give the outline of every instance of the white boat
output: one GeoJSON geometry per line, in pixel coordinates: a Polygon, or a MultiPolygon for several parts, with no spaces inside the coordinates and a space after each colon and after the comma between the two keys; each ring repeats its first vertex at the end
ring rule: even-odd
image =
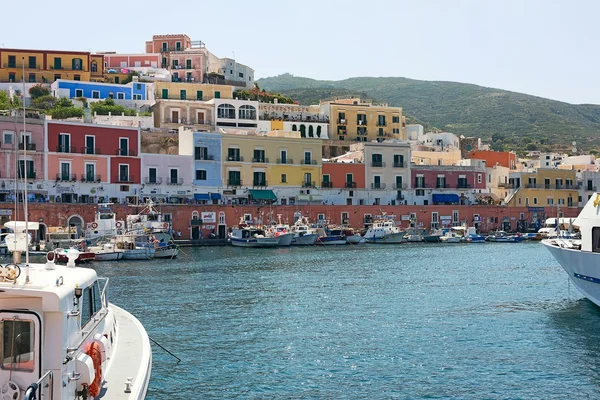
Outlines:
{"type": "Polygon", "coordinates": [[[385,219],[383,220],[378,220],[374,221],[365,234],[364,237],[368,243],[378,243],[393,244],[402,243],[404,237],[406,233],[405,231],[401,231],[395,224],[394,220],[385,219]]]}
{"type": "Polygon", "coordinates": [[[491,234],[487,236],[485,240],[491,242],[492,242],[515,243],[523,241],[523,240],[522,236],[518,233],[515,235],[509,235],[507,232],[503,231],[496,231],[491,234]]]}
{"type": "Polygon", "coordinates": [[[279,247],[279,237],[267,237],[264,230],[258,228],[246,227],[233,228],[229,236],[230,241],[233,246],[244,247],[279,247]]]}
{"type": "Polygon", "coordinates": [[[600,193],[595,193],[572,224],[581,232],[581,239],[565,239],[561,238],[545,239],[541,241],[563,268],[575,286],[583,295],[600,307],[600,193]]]}
{"type": "Polygon", "coordinates": [[[117,261],[123,258],[124,251],[117,248],[114,243],[99,243],[94,246],[87,247],[89,251],[95,254],[95,260],[100,261],[117,261]]]}
{"type": "Polygon", "coordinates": [[[55,252],[47,252],[46,263],[28,263],[28,267],[19,260],[29,244],[23,221],[11,221],[16,228],[7,241],[15,263],[0,267],[0,335],[4,342],[0,372],[1,399],[51,399],[73,400],[78,399],[119,399],[136,400],[145,398],[151,373],[152,355],[150,341],[145,329],[133,315],[109,302],[107,297],[108,279],[99,278],[93,269],[75,267],[75,260],[79,255],[77,249],[69,249],[67,266],[55,265],[55,252]]]}
{"type": "Polygon", "coordinates": [[[88,245],[92,245],[96,243],[100,240],[115,236],[124,233],[125,227],[125,222],[121,220],[117,220],[115,214],[110,207],[111,203],[100,203],[96,211],[94,222],[86,223],[85,238],[88,245]]]}
{"type": "Polygon", "coordinates": [[[366,239],[358,233],[352,229],[348,228],[344,230],[346,238],[347,243],[351,244],[353,245],[366,243],[366,239]]]}
{"type": "Polygon", "coordinates": [[[301,217],[290,227],[290,231],[293,235],[292,245],[297,246],[307,246],[314,245],[317,239],[318,239],[318,235],[314,229],[310,227],[307,217],[301,217]]]}
{"type": "Polygon", "coordinates": [[[126,220],[126,233],[140,235],[151,233],[156,234],[160,232],[171,233],[171,225],[169,221],[167,221],[162,213],[154,207],[154,203],[150,200],[138,214],[131,215],[127,215],[126,220]]]}
{"type": "Polygon", "coordinates": [[[147,260],[153,258],[155,254],[156,248],[155,249],[156,244],[153,242],[138,243],[138,235],[129,235],[125,234],[123,235],[117,235],[110,239],[110,242],[115,245],[118,250],[122,250],[123,254],[123,259],[132,260],[147,260]]]}
{"type": "Polygon", "coordinates": [[[404,238],[407,242],[423,242],[424,240],[424,236],[426,235],[426,231],[423,229],[411,228],[406,229],[406,234],[404,238]]]}
{"type": "Polygon", "coordinates": [[[460,227],[453,227],[446,231],[439,239],[442,243],[460,243],[462,240],[463,236],[463,232],[460,230],[454,228],[462,228],[460,227]]]}

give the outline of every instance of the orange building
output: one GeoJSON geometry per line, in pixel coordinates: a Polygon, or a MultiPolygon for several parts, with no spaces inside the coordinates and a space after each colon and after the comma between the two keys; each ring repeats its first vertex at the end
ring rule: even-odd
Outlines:
{"type": "Polygon", "coordinates": [[[485,150],[474,150],[469,153],[469,158],[472,159],[482,160],[486,161],[486,166],[491,168],[496,165],[498,165],[512,169],[516,169],[516,164],[517,160],[515,152],[501,152],[485,150]]]}
{"type": "Polygon", "coordinates": [[[322,166],[322,188],[337,188],[360,189],[365,189],[365,165],[362,163],[339,163],[324,162],[322,166]]]}

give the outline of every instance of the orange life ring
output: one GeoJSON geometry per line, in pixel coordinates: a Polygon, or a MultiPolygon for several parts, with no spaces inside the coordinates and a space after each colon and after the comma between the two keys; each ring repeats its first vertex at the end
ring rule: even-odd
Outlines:
{"type": "Polygon", "coordinates": [[[115,226],[117,227],[115,228],[120,228],[122,227],[122,223],[119,221],[117,221],[115,226]]]}
{"type": "Polygon", "coordinates": [[[102,357],[100,347],[97,342],[93,342],[90,347],[87,353],[92,359],[94,367],[95,372],[95,376],[94,381],[90,383],[89,388],[89,394],[94,398],[99,395],[102,383],[102,368],[101,370],[102,357]]]}
{"type": "Polygon", "coordinates": [[[168,228],[169,226],[169,224],[165,222],[163,225],[164,228],[168,228]]]}
{"type": "Polygon", "coordinates": [[[95,229],[98,227],[98,224],[95,222],[91,224],[92,228],[95,229]]]}

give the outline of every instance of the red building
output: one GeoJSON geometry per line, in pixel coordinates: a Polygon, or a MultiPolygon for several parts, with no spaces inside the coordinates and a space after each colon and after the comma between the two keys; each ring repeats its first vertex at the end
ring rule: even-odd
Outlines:
{"type": "Polygon", "coordinates": [[[471,159],[483,160],[486,162],[486,166],[491,168],[498,165],[512,169],[516,169],[516,163],[517,161],[516,154],[512,152],[502,152],[482,150],[474,150],[469,153],[468,157],[471,159]]]}
{"type": "Polygon", "coordinates": [[[360,189],[365,189],[365,165],[362,163],[347,163],[337,162],[339,163],[324,162],[322,166],[322,188],[337,188],[360,189]]]}
{"type": "Polygon", "coordinates": [[[412,185],[415,190],[415,195],[422,200],[422,205],[435,204],[468,204],[467,193],[484,193],[487,191],[486,186],[486,173],[485,168],[480,167],[460,166],[437,166],[413,165],[411,169],[411,181],[412,185]]]}

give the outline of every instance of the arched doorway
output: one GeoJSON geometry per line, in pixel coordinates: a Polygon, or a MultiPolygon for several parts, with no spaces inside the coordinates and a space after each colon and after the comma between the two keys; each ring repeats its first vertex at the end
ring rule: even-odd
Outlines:
{"type": "Polygon", "coordinates": [[[222,210],[220,213],[219,211],[218,222],[218,237],[222,239],[226,238],[226,231],[225,214],[222,210]]]}
{"type": "Polygon", "coordinates": [[[201,237],[201,222],[199,212],[194,210],[192,213],[191,218],[192,216],[191,223],[191,237],[193,240],[202,238],[201,237]]]}
{"type": "Polygon", "coordinates": [[[84,224],[83,219],[81,216],[77,215],[73,215],[68,218],[67,223],[68,227],[76,227],[78,236],[81,237],[84,224]]]}

